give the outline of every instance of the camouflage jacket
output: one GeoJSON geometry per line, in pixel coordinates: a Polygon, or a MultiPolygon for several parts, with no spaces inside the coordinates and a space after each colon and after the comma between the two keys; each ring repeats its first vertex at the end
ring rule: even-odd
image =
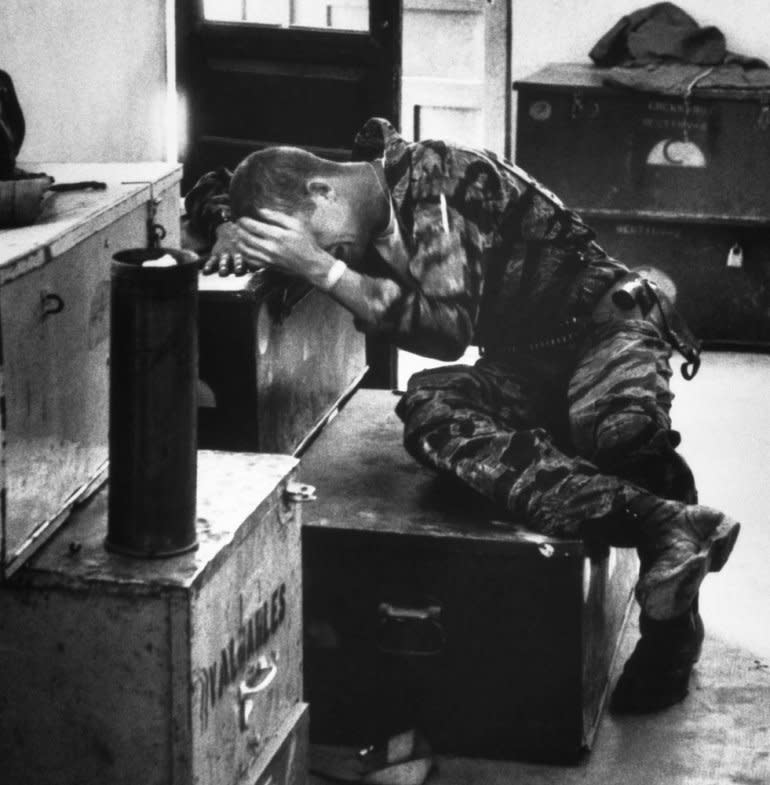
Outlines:
{"type": "MultiPolygon", "coordinates": [[[[401,348],[438,359],[457,359],[472,342],[494,352],[497,347],[526,345],[559,333],[571,319],[588,316],[602,293],[628,270],[607,256],[593,240],[593,232],[555,197],[523,171],[489,153],[439,141],[406,142],[387,121],[375,118],[368,121],[355,138],[353,155],[356,160],[383,160],[396,215],[409,258],[410,281],[401,283],[401,293],[378,324],[368,330],[386,337],[401,348]]],[[[220,170],[204,177],[187,197],[188,216],[203,235],[209,233],[201,218],[220,209],[227,174],[220,170]]],[[[389,276],[388,268],[374,252],[357,267],[362,274],[389,276]]]]}

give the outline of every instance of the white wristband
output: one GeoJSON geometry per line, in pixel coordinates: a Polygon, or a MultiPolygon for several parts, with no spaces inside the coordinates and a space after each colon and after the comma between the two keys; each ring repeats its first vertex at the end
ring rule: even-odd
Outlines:
{"type": "Polygon", "coordinates": [[[328,291],[336,285],[348,268],[344,261],[337,259],[329,269],[325,277],[319,286],[323,291],[328,291]]]}

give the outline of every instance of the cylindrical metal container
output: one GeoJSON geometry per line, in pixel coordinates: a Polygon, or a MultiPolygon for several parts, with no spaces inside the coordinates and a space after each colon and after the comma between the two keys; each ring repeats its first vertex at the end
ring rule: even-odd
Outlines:
{"type": "Polygon", "coordinates": [[[111,348],[110,363],[109,484],[108,549],[132,556],[159,557],[176,555],[196,548],[197,374],[197,292],[198,260],[194,253],[171,249],[130,249],[114,254],[111,273],[111,348]]]}

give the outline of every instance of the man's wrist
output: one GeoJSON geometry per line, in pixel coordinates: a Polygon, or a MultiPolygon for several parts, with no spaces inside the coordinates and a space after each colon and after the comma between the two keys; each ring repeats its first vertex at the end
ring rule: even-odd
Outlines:
{"type": "Polygon", "coordinates": [[[222,227],[226,227],[224,231],[229,230],[233,226],[229,209],[221,208],[215,215],[210,225],[210,241],[213,243],[222,236],[223,232],[222,227]]]}
{"type": "Polygon", "coordinates": [[[329,264],[325,266],[325,270],[320,275],[316,276],[316,280],[313,282],[316,287],[327,292],[334,288],[348,268],[345,262],[328,255],[329,264]]]}
{"type": "Polygon", "coordinates": [[[223,230],[230,231],[234,225],[230,217],[224,217],[219,219],[214,228],[214,232],[216,236],[220,236],[223,230]]]}

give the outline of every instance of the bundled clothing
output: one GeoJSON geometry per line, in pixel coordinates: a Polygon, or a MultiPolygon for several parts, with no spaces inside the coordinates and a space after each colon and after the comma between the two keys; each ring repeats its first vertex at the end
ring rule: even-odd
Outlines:
{"type": "Polygon", "coordinates": [[[598,40],[588,55],[597,66],[610,69],[603,79],[608,85],[667,95],[688,96],[693,89],[770,90],[770,69],[765,61],[755,57],[740,55],[728,50],[724,34],[715,26],[700,26],[697,21],[673,3],[663,2],[645,7],[624,16],[598,40]]]}
{"type": "Polygon", "coordinates": [[[758,58],[744,56],[728,51],[724,34],[714,26],[702,26],[681,8],[670,2],[660,2],[640,9],[622,17],[609,31],[602,36],[588,54],[596,65],[603,67],[625,66],[634,67],[674,62],[705,66],[738,65],[747,68],[767,68],[767,64],[758,58]]]}

